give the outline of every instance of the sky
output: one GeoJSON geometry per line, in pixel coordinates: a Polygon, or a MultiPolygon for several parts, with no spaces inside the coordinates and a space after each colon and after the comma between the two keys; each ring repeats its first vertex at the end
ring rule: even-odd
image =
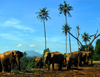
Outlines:
{"type": "MultiPolygon", "coordinates": [[[[48,21],[45,21],[46,30],[47,48],[49,48],[51,52],[56,51],[60,51],[58,52],[64,53],[66,52],[65,43],[65,36],[64,32],[62,35],[62,25],[66,24],[65,23],[65,18],[64,14],[59,14],[59,10],[58,9],[60,4],[64,4],[64,1],[62,0],[0,0],[0,53],[7,52],[5,51],[12,50],[19,50],[23,52],[29,50],[33,50],[42,54],[45,48],[44,29],[43,22],[40,21],[42,20],[37,19],[37,15],[36,12],[39,12],[43,7],[47,7],[48,12],[51,19],[48,19],[48,21]]],[[[70,12],[72,16],[73,17],[69,17],[67,14],[67,22],[70,26],[72,28],[70,32],[75,36],[77,31],[75,30],[77,25],[79,25],[80,29],[79,31],[81,35],[82,34],[85,32],[90,34],[88,35],[92,35],[96,33],[97,29],[99,30],[98,33],[99,35],[100,31],[100,0],[67,0],[66,4],[67,3],[70,3],[70,7],[71,6],[74,8],[70,12]]],[[[71,48],[72,52],[77,51],[78,49],[77,44],[77,40],[75,39],[71,36],[71,48]]],[[[69,35],[68,33],[67,40],[67,50],[68,54],[70,52],[69,47],[69,35]]],[[[85,44],[86,43],[82,42],[82,37],[80,34],[79,39],[84,46],[85,44]]],[[[95,47],[96,40],[99,39],[100,39],[100,37],[99,37],[91,44],[95,47]]],[[[90,41],[91,42],[93,38],[93,36],[90,41]]],[[[89,43],[88,41],[87,43],[89,43]]]]}

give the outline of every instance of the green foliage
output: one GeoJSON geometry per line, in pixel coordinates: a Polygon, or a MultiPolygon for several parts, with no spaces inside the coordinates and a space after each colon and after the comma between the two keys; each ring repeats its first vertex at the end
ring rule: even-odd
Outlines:
{"type": "Polygon", "coordinates": [[[91,38],[90,37],[89,33],[84,32],[84,35],[83,33],[82,38],[85,43],[86,46],[87,44],[87,42],[90,41],[91,38]]]}
{"type": "Polygon", "coordinates": [[[66,34],[64,35],[67,35],[67,31],[70,31],[71,27],[68,27],[70,26],[66,23],[65,25],[61,25],[64,27],[62,28],[63,32],[61,32],[66,34]]]}
{"type": "Polygon", "coordinates": [[[100,61],[100,39],[97,39],[95,49],[94,48],[94,53],[93,60],[98,61],[100,61]]]}
{"type": "Polygon", "coordinates": [[[43,66],[45,66],[46,65],[44,61],[44,55],[46,52],[50,52],[49,48],[45,49],[47,50],[44,49],[42,58],[43,66]]]}
{"type": "Polygon", "coordinates": [[[64,13],[65,17],[67,12],[69,17],[70,15],[71,17],[71,15],[69,11],[73,10],[73,7],[68,5],[70,4],[68,3],[67,5],[66,1],[64,1],[64,5],[60,4],[58,9],[60,14],[64,13]]]}
{"type": "Polygon", "coordinates": [[[33,68],[33,62],[29,62],[26,68],[29,69],[33,68]]]}
{"type": "Polygon", "coordinates": [[[25,59],[27,54],[25,51],[24,54],[25,59]]]}
{"type": "MultiPolygon", "coordinates": [[[[80,51],[86,51],[86,49],[87,49],[89,45],[84,46],[86,45],[84,45],[80,47],[80,51]]],[[[94,54],[94,48],[92,44],[89,48],[89,51],[92,51],[94,54]]]]}
{"type": "Polygon", "coordinates": [[[24,58],[26,57],[21,57],[20,60],[20,64],[21,70],[24,70],[28,68],[32,68],[33,66],[33,58],[32,57],[28,57],[24,58]]]}
{"type": "Polygon", "coordinates": [[[49,10],[46,11],[47,7],[42,8],[44,9],[40,9],[40,12],[36,12],[37,15],[38,13],[37,18],[40,19],[41,21],[44,20],[49,20],[47,18],[51,19],[48,15],[50,14],[48,12],[49,10]]]}

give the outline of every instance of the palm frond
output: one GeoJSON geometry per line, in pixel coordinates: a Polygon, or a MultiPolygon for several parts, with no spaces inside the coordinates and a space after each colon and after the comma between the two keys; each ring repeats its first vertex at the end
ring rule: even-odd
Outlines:
{"type": "Polygon", "coordinates": [[[49,10],[46,11],[47,7],[42,8],[44,9],[40,9],[40,12],[36,12],[36,14],[38,14],[37,18],[41,20],[48,20],[48,18],[52,19],[48,16],[50,14],[48,12],[49,10]]]}
{"type": "Polygon", "coordinates": [[[71,18],[71,15],[69,11],[74,9],[73,8],[73,7],[68,5],[71,3],[66,4],[66,1],[64,1],[64,5],[60,4],[59,6],[59,10],[58,8],[60,14],[62,14],[62,11],[66,17],[66,13],[68,13],[68,14],[71,18]]]}

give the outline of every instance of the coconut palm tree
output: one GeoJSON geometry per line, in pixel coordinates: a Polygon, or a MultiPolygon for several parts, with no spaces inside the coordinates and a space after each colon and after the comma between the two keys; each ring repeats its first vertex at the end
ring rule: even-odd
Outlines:
{"type": "MultiPolygon", "coordinates": [[[[79,34],[80,36],[79,31],[80,30],[79,25],[78,27],[77,25],[75,30],[77,30],[77,36],[76,34],[77,38],[79,38],[79,34]]],[[[79,50],[79,42],[77,40],[78,48],[79,50]]]]}
{"type": "Polygon", "coordinates": [[[48,12],[49,10],[46,11],[47,8],[45,7],[42,9],[40,9],[40,12],[36,12],[36,14],[38,14],[37,18],[41,20],[41,23],[43,21],[44,28],[44,32],[45,42],[45,51],[46,49],[46,33],[45,24],[45,20],[48,20],[48,18],[51,19],[48,15],[50,14],[48,12]]]}
{"type": "MultiPolygon", "coordinates": [[[[63,26],[62,30],[64,31],[61,33],[65,33],[66,39],[66,54],[67,52],[67,31],[68,31],[72,28],[70,27],[69,26],[66,22],[66,24],[61,26],[63,26]]],[[[70,41],[70,40],[69,39],[69,41],[70,41]]]]}
{"type": "Polygon", "coordinates": [[[65,15],[65,25],[67,22],[67,14],[68,12],[68,16],[72,17],[69,11],[73,10],[73,7],[68,5],[71,3],[66,4],[66,1],[64,1],[64,5],[60,4],[58,9],[61,15],[63,11],[64,15],[65,15]]]}
{"type": "Polygon", "coordinates": [[[88,41],[91,41],[88,39],[92,39],[89,37],[89,33],[84,32],[84,34],[82,36],[83,41],[85,42],[85,46],[86,46],[88,41]]]}
{"type": "MultiPolygon", "coordinates": [[[[65,0],[64,3],[64,5],[60,4],[58,9],[60,14],[64,13],[65,17],[65,25],[67,25],[67,14],[68,12],[68,16],[72,17],[71,16],[71,15],[69,11],[73,10],[73,7],[71,5],[70,7],[68,3],[67,5],[65,0]]],[[[67,32],[65,33],[66,37],[66,45],[67,43],[67,32]]],[[[67,44],[66,46],[66,54],[67,52],[67,44]]],[[[70,39],[69,38],[69,40],[70,40],[70,39]]]]}
{"type": "Polygon", "coordinates": [[[89,35],[89,33],[84,32],[84,35],[83,33],[82,38],[85,43],[85,48],[87,46],[87,42],[91,40],[88,39],[91,39],[89,35]]]}

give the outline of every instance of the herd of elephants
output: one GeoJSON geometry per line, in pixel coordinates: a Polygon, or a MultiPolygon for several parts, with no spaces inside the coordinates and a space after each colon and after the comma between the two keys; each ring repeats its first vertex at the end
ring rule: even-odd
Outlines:
{"type": "MultiPolygon", "coordinates": [[[[89,57],[91,60],[91,66],[92,64],[92,55],[93,55],[92,51],[86,52],[88,51],[79,51],[73,52],[70,54],[71,53],[67,53],[64,55],[61,53],[57,51],[53,52],[46,52],[44,55],[44,61],[46,64],[46,68],[48,63],[48,70],[50,70],[50,64],[52,64],[52,68],[54,71],[54,65],[55,63],[59,64],[59,69],[57,70],[62,70],[62,68],[64,65],[68,68],[66,69],[71,69],[72,64],[73,65],[79,67],[79,66],[83,66],[83,65],[87,66],[89,62],[89,57]]],[[[33,60],[33,64],[35,61],[36,67],[42,68],[43,67],[43,63],[42,58],[38,56],[36,58],[34,55],[33,60]]]]}
{"type": "MultiPolygon", "coordinates": [[[[63,65],[66,65],[67,69],[70,69],[72,65],[74,65],[78,67],[84,65],[88,65],[89,58],[91,58],[91,66],[92,64],[92,55],[93,55],[91,51],[87,52],[88,51],[78,51],[74,52],[70,53],[72,54],[68,53],[64,55],[61,53],[57,51],[53,52],[46,52],[44,55],[44,61],[46,64],[46,68],[48,64],[48,70],[50,70],[50,64],[52,64],[52,68],[54,71],[54,63],[58,63],[59,65],[59,69],[57,70],[62,70],[63,65]],[[84,63],[81,62],[83,61],[84,63]]],[[[17,65],[17,69],[20,70],[21,70],[20,67],[20,61],[19,63],[20,58],[24,56],[24,55],[21,51],[17,50],[11,50],[13,51],[9,51],[2,53],[4,54],[0,54],[0,72],[1,70],[3,74],[5,71],[11,71],[11,73],[13,68],[14,70],[14,63],[18,64],[17,65]]],[[[33,60],[33,65],[35,61],[36,68],[37,67],[42,68],[43,66],[43,62],[41,57],[37,56],[35,57],[34,55],[33,60]]]]}

